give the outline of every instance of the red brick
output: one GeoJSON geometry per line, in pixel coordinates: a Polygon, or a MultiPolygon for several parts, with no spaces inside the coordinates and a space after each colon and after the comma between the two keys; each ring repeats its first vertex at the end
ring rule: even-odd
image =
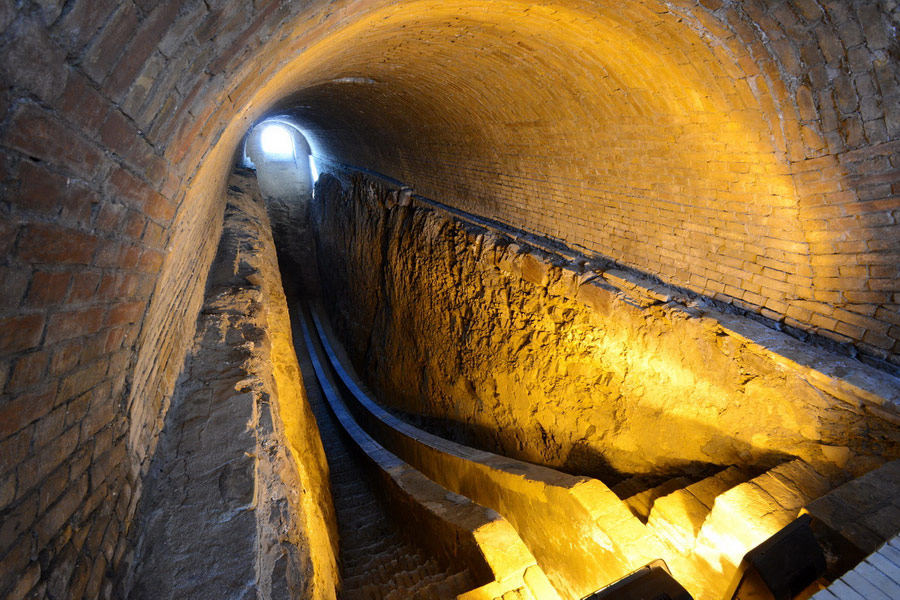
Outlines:
{"type": "Polygon", "coordinates": [[[131,150],[135,143],[135,138],[138,134],[137,129],[120,110],[111,110],[100,130],[100,138],[104,145],[113,151],[121,157],[126,157],[131,150]]]}
{"type": "Polygon", "coordinates": [[[110,175],[108,181],[111,193],[115,194],[116,198],[121,201],[129,207],[138,210],[143,210],[147,199],[153,192],[152,188],[142,181],[137,178],[124,168],[118,167],[110,175]]]}
{"type": "Polygon", "coordinates": [[[81,424],[80,440],[84,441],[92,437],[102,428],[112,421],[116,414],[116,409],[117,403],[115,399],[108,397],[101,397],[95,396],[90,409],[81,424]]]}
{"type": "Polygon", "coordinates": [[[80,364],[87,364],[104,355],[105,335],[101,332],[81,338],[82,351],[80,359],[80,364]]]}
{"type": "Polygon", "coordinates": [[[40,343],[45,321],[44,314],[32,314],[30,315],[21,315],[0,319],[0,356],[6,355],[36,347],[40,343]]]}
{"type": "Polygon", "coordinates": [[[93,440],[89,441],[81,445],[77,451],[69,461],[69,477],[70,481],[74,481],[87,471],[91,462],[91,457],[95,449],[95,444],[93,440]]]}
{"type": "Polygon", "coordinates": [[[69,311],[54,314],[50,316],[47,329],[46,344],[50,344],[69,339],[95,333],[101,328],[104,310],[98,306],[90,309],[69,311]]]}
{"type": "Polygon", "coordinates": [[[85,393],[69,402],[66,406],[67,410],[65,427],[77,426],[85,417],[88,413],[92,397],[92,393],[85,393]]]}
{"type": "Polygon", "coordinates": [[[49,215],[58,214],[60,205],[65,194],[67,183],[67,178],[51,172],[46,168],[24,159],[19,165],[19,188],[9,195],[9,200],[24,210],[49,215]]]}
{"type": "Polygon", "coordinates": [[[48,272],[41,271],[34,273],[26,302],[26,306],[33,307],[47,307],[57,305],[63,302],[66,296],[71,278],[71,274],[64,272],[48,272]]]}
{"type": "Polygon", "coordinates": [[[150,55],[157,47],[168,27],[172,26],[183,0],[165,0],[156,4],[155,9],[141,23],[140,28],[113,72],[111,74],[106,86],[110,91],[111,97],[117,102],[121,101],[150,55]]]}
{"type": "Polygon", "coordinates": [[[122,222],[128,210],[123,206],[116,203],[107,202],[102,205],[97,219],[96,226],[98,230],[107,231],[117,231],[120,227],[122,222]]]}
{"type": "Polygon", "coordinates": [[[108,365],[108,361],[104,359],[93,363],[76,371],[62,380],[57,396],[59,402],[64,402],[81,395],[95,387],[102,382],[107,373],[108,365]]]}
{"type": "Polygon", "coordinates": [[[30,271],[5,267],[0,266],[0,309],[9,309],[18,307],[28,287],[30,271]]]}
{"type": "Polygon", "coordinates": [[[82,228],[86,228],[90,226],[94,205],[99,204],[99,195],[95,192],[82,185],[75,183],[69,185],[67,192],[63,197],[61,201],[61,210],[59,219],[59,223],[70,226],[82,228]]]}
{"type": "Polygon", "coordinates": [[[153,250],[146,250],[141,257],[138,267],[141,272],[152,274],[158,273],[162,265],[164,256],[161,252],[153,250]]]}
{"type": "Polygon", "coordinates": [[[71,290],[68,298],[69,303],[81,303],[92,299],[95,297],[101,278],[100,273],[90,272],[79,272],[74,275],[71,290]]]}
{"type": "Polygon", "coordinates": [[[149,222],[146,227],[142,240],[145,245],[151,248],[157,249],[161,249],[164,247],[166,230],[156,223],[149,222]]]}
{"type": "Polygon", "coordinates": [[[142,250],[140,246],[133,244],[126,245],[123,257],[122,268],[130,270],[138,266],[139,261],[142,254],[142,250]]]}
{"type": "Polygon", "coordinates": [[[136,241],[141,240],[147,220],[144,216],[136,212],[130,211],[128,215],[124,229],[124,234],[131,239],[136,241]]]}
{"type": "Polygon", "coordinates": [[[120,273],[111,273],[107,272],[103,276],[98,293],[98,298],[102,300],[112,300],[119,296],[120,296],[120,289],[124,281],[126,276],[120,273]]]}
{"type": "Polygon", "coordinates": [[[68,471],[67,466],[63,465],[50,474],[42,483],[38,492],[38,513],[43,514],[49,506],[53,504],[65,490],[69,482],[68,477],[68,471]]]}
{"type": "MultiPolygon", "coordinates": [[[[156,153],[154,147],[143,137],[139,136],[134,139],[135,142],[126,160],[126,164],[137,173],[143,176],[155,185],[160,181],[147,176],[148,168],[159,158],[156,153]]],[[[140,129],[140,123],[136,124],[140,129]]]]}
{"type": "Polygon", "coordinates": [[[43,549],[61,529],[65,523],[76,511],[82,503],[88,491],[88,477],[82,477],[75,483],[46,515],[38,522],[35,528],[37,536],[37,546],[39,550],[43,549]]]}
{"type": "Polygon", "coordinates": [[[145,302],[131,302],[119,304],[107,313],[106,320],[106,325],[111,327],[121,325],[137,322],[141,317],[146,307],[145,302]]]}
{"type": "Polygon", "coordinates": [[[75,2],[72,8],[53,29],[65,47],[74,53],[84,47],[94,36],[118,4],[118,0],[92,0],[88,2],[75,2]]]}
{"type": "Polygon", "coordinates": [[[10,472],[23,460],[27,457],[30,450],[34,427],[21,430],[16,434],[0,441],[0,473],[6,473],[10,472]]]}
{"type": "Polygon", "coordinates": [[[69,77],[68,82],[59,104],[59,110],[66,116],[68,121],[78,125],[81,130],[91,135],[96,133],[104,122],[107,114],[110,109],[109,102],[97,91],[91,86],[87,79],[76,71],[71,71],[69,77]]]}
{"type": "Polygon", "coordinates": [[[114,352],[122,347],[122,343],[125,337],[126,329],[123,327],[119,327],[108,330],[104,346],[104,352],[114,352]]]}
{"type": "Polygon", "coordinates": [[[36,516],[37,502],[21,502],[16,507],[4,514],[4,518],[0,523],[0,556],[13,546],[21,534],[30,529],[36,516]]]}
{"type": "Polygon", "coordinates": [[[166,179],[168,172],[168,165],[162,157],[158,156],[154,156],[152,160],[145,170],[145,175],[148,180],[157,183],[160,188],[161,185],[166,179]]]}
{"type": "Polygon", "coordinates": [[[137,27],[138,21],[137,8],[132,2],[121,3],[116,13],[95,39],[81,63],[82,68],[95,82],[102,83],[115,65],[119,56],[132,37],[137,27]]]}
{"type": "Polygon", "coordinates": [[[20,259],[30,262],[35,263],[78,264],[86,265],[90,263],[98,242],[95,236],[75,230],[54,225],[38,224],[27,226],[21,235],[18,245],[18,255],[20,259]]]}
{"type": "Polygon", "coordinates": [[[175,213],[175,206],[158,193],[152,193],[145,203],[145,211],[151,218],[164,225],[168,225],[174,217],[175,213]]]}
{"type": "Polygon", "coordinates": [[[49,440],[57,438],[67,427],[66,423],[67,411],[66,405],[58,405],[53,411],[36,422],[34,428],[34,439],[38,441],[37,443],[42,444],[46,443],[45,440],[49,440]]]}
{"type": "Polygon", "coordinates": [[[0,255],[5,256],[9,254],[11,249],[15,243],[18,234],[19,224],[12,219],[4,216],[4,218],[0,218],[0,255]]]}
{"type": "Polygon", "coordinates": [[[40,391],[28,394],[24,394],[0,405],[0,439],[10,436],[36,420],[50,413],[54,405],[55,387],[51,386],[40,391]]]}
{"type": "MultiPolygon", "coordinates": [[[[15,544],[0,561],[0,589],[5,589],[16,581],[29,563],[32,552],[32,540],[27,536],[19,540],[15,544]]],[[[5,547],[3,551],[8,550],[5,547]]]]}
{"type": "Polygon", "coordinates": [[[93,266],[104,268],[108,267],[119,268],[123,267],[125,254],[127,248],[124,243],[114,240],[103,240],[100,244],[100,248],[93,262],[93,266]]]}
{"type": "Polygon", "coordinates": [[[4,137],[4,143],[26,154],[69,169],[75,173],[83,175],[89,178],[93,177],[101,160],[101,154],[95,147],[82,140],[76,133],[54,116],[31,103],[24,103],[16,111],[4,137]]]}
{"type": "Polygon", "coordinates": [[[59,344],[53,351],[53,355],[50,362],[49,372],[51,376],[55,377],[66,373],[75,368],[79,362],[82,349],[81,343],[78,340],[64,344],[59,344]]]}
{"type": "Polygon", "coordinates": [[[43,351],[28,353],[17,360],[12,370],[12,374],[7,384],[6,388],[7,392],[15,393],[26,389],[33,386],[41,381],[46,369],[49,358],[48,353],[43,351]]]}
{"type": "Polygon", "coordinates": [[[91,477],[92,481],[101,482],[105,481],[109,475],[114,471],[116,467],[121,465],[125,458],[125,445],[122,440],[111,449],[111,450],[97,458],[91,468],[91,477]]]}

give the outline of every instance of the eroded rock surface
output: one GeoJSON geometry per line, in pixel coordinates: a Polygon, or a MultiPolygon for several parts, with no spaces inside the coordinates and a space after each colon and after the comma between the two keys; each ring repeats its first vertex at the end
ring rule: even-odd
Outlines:
{"type": "Polygon", "coordinates": [[[342,180],[323,175],[317,186],[313,217],[323,284],[335,324],[355,362],[368,376],[383,402],[395,409],[422,416],[432,430],[492,451],[615,482],[623,474],[697,472],[711,466],[737,465],[769,468],[791,457],[862,473],[900,452],[897,405],[900,385],[892,376],[811,347],[754,323],[721,314],[674,291],[617,270],[591,270],[581,259],[543,253],[488,229],[421,205],[401,206],[398,193],[370,180],[337,171],[342,180]]]}
{"type": "Polygon", "coordinates": [[[232,175],[222,239],[211,272],[193,346],[188,357],[148,477],[136,527],[133,571],[123,584],[126,597],[138,599],[193,598],[227,599],[334,598],[337,574],[335,554],[336,536],[324,454],[299,376],[299,369],[291,344],[290,326],[268,219],[253,177],[232,175]]]}

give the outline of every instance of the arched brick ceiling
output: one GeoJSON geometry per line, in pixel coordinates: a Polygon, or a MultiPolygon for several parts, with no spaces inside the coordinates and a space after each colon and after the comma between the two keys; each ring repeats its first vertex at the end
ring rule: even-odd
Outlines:
{"type": "Polygon", "coordinates": [[[221,231],[225,182],[246,131],[265,115],[289,109],[307,128],[317,154],[400,178],[425,196],[548,235],[770,318],[800,333],[809,331],[853,345],[865,354],[900,363],[900,9],[894,0],[495,0],[158,0],[0,0],[0,301],[0,454],[9,460],[0,470],[0,511],[15,511],[13,531],[1,548],[0,588],[38,585],[43,567],[30,558],[69,543],[71,527],[103,531],[115,506],[108,551],[107,536],[53,561],[79,557],[76,579],[91,598],[98,594],[108,559],[115,568],[127,547],[126,533],[200,309],[206,275],[221,231]],[[61,513],[39,500],[51,473],[76,454],[100,461],[88,474],[73,471],[61,513]],[[28,529],[40,521],[37,539],[28,529]]]}
{"type": "MultiPolygon", "coordinates": [[[[312,13],[301,13],[220,83],[230,114],[230,142],[264,112],[290,109],[307,128],[317,154],[385,173],[413,185],[422,194],[565,241],[688,288],[842,340],[879,335],[882,354],[892,343],[886,327],[868,319],[894,301],[889,283],[844,276],[861,252],[885,254],[883,238],[897,235],[897,229],[869,232],[849,189],[855,165],[831,158],[862,143],[874,143],[891,134],[890,108],[881,123],[868,122],[868,140],[853,139],[852,124],[829,132],[829,100],[851,104],[841,76],[829,71],[830,62],[850,71],[849,57],[833,57],[835,46],[859,54],[854,37],[873,29],[864,6],[850,16],[839,4],[825,11],[808,2],[770,8],[751,3],[737,5],[643,2],[442,2],[423,0],[408,2],[337,3],[312,13]],[[856,34],[837,19],[860,18],[856,34]],[[835,304],[855,310],[858,316],[835,312],[835,304]]],[[[883,74],[886,52],[873,41],[871,74],[853,73],[860,87],[877,75],[885,91],[897,81],[883,74]]],[[[891,256],[873,262],[890,265],[891,256]]]]}

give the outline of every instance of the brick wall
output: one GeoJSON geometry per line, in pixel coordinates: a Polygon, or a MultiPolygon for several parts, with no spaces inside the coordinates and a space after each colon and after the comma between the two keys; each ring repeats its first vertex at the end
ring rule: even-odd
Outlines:
{"type": "Polygon", "coordinates": [[[897,361],[897,188],[898,150],[896,8],[892,0],[781,3],[641,0],[623,4],[567,0],[535,6],[515,2],[356,0],[321,2],[162,0],[0,0],[0,382],[0,597],[19,598],[35,587],[49,595],[98,596],[109,564],[115,566],[141,477],[184,354],[221,214],[221,190],[241,136],[267,109],[300,105],[315,151],[393,175],[442,200],[563,239],[677,283],[782,320],[785,326],[818,332],[897,361]]]}
{"type": "MultiPolygon", "coordinates": [[[[0,94],[0,247],[0,479],[0,598],[108,596],[114,569],[125,550],[124,539],[174,382],[180,371],[221,225],[224,181],[241,130],[229,137],[220,132],[234,111],[213,67],[213,58],[224,58],[224,37],[235,22],[217,23],[224,11],[209,11],[204,2],[79,2],[0,2],[0,70],[4,86],[0,94]],[[205,33],[195,28],[201,21],[211,24],[205,33]],[[214,135],[222,140],[221,148],[211,148],[214,135]],[[197,166],[206,158],[211,164],[200,173],[197,166]]],[[[256,35],[265,36],[262,18],[255,20],[256,35]]],[[[269,10],[270,29],[281,17],[269,10]]]]}
{"type": "Polygon", "coordinates": [[[813,332],[898,363],[898,221],[900,173],[898,63],[893,56],[898,15],[894,2],[709,2],[633,2],[614,7],[568,1],[551,7],[496,8],[503,16],[436,5],[427,16],[385,11],[393,37],[374,25],[329,49],[345,75],[365,73],[371,81],[350,83],[346,78],[306,89],[296,99],[319,153],[398,178],[423,194],[477,213],[560,239],[676,284],[763,315],[799,332],[813,332]],[[452,51],[440,42],[452,37],[452,51]],[[377,60],[363,49],[377,48],[377,60]]]}

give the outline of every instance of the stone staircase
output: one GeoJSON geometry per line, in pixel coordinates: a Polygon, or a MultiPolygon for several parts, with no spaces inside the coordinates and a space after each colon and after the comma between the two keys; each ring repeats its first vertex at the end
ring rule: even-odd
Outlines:
{"type": "Polygon", "coordinates": [[[744,567],[742,563],[744,555],[799,517],[805,506],[829,493],[842,479],[838,473],[821,473],[799,458],[777,466],[757,476],[737,467],[730,467],[696,482],[686,477],[676,477],[646,489],[646,479],[634,478],[624,481],[613,488],[632,512],[662,544],[666,553],[663,557],[676,577],[692,594],[696,600],[718,600],[731,597],[740,582],[744,567]]]}
{"type": "Polygon", "coordinates": [[[378,497],[376,484],[368,478],[346,434],[341,430],[316,389],[315,377],[305,377],[311,406],[317,420],[330,469],[332,490],[340,540],[339,556],[342,579],[341,600],[449,600],[477,585],[469,571],[442,563],[411,542],[388,512],[378,497]]]}
{"type": "MultiPolygon", "coordinates": [[[[396,453],[428,469],[428,476],[443,479],[448,489],[473,498],[487,485],[497,488],[491,493],[508,494],[504,480],[520,491],[540,480],[542,493],[565,482],[590,513],[591,536],[614,549],[613,555],[648,559],[663,558],[675,578],[698,600],[744,599],[757,597],[762,580],[743,579],[748,567],[745,555],[808,512],[819,527],[829,527],[861,549],[884,540],[900,526],[900,502],[892,494],[900,485],[900,461],[889,463],[877,471],[847,483],[849,475],[829,463],[811,464],[801,459],[787,460],[759,474],[732,465],[706,477],[677,476],[666,480],[640,475],[608,488],[599,481],[582,478],[575,484],[565,474],[455,444],[404,423],[377,406],[338,348],[333,356],[345,366],[344,383],[356,398],[361,421],[374,438],[394,447],[396,453]]],[[[534,510],[528,510],[529,519],[517,524],[513,511],[510,516],[525,541],[530,529],[537,527],[534,510]]],[[[554,569],[545,562],[553,556],[533,549],[540,565],[549,574],[554,569]]],[[[553,521],[556,535],[576,516],[572,511],[567,517],[553,521]]],[[[511,493],[497,508],[502,510],[520,501],[511,493]]],[[[562,588],[559,577],[553,581],[563,597],[579,597],[562,588]]],[[[802,592],[804,599],[821,587],[823,579],[802,592]]],[[[592,555],[594,572],[599,568],[601,556],[592,555]]],[[[545,513],[553,508],[552,503],[540,505],[545,513]]],[[[533,597],[526,588],[519,598],[533,597]]],[[[459,597],[468,600],[469,593],[459,597]]]]}
{"type": "Polygon", "coordinates": [[[647,525],[663,542],[673,549],[692,548],[703,524],[711,511],[717,497],[732,488],[748,480],[750,476],[747,472],[736,467],[730,467],[712,476],[698,481],[659,497],[654,501],[648,511],[647,525]]]}

